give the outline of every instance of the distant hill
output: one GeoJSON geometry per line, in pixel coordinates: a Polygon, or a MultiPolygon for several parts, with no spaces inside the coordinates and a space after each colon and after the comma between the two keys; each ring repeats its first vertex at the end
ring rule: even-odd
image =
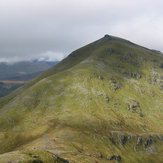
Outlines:
{"type": "Polygon", "coordinates": [[[0,99],[0,163],[16,162],[25,163],[106,163],[112,162],[121,163],[163,163],[163,62],[163,57],[162,53],[140,46],[127,40],[112,36],[107,35],[102,38],[71,53],[69,56],[56,65],[4,98],[0,99]]]}
{"type": "Polygon", "coordinates": [[[0,63],[0,80],[29,80],[31,79],[38,74],[50,68],[56,64],[58,62],[54,62],[42,61],[35,60],[33,61],[27,61],[19,62],[11,64],[5,63],[0,63]]]}
{"type": "Polygon", "coordinates": [[[50,68],[56,64],[58,62],[41,61],[36,60],[32,61],[27,61],[19,62],[11,64],[5,63],[0,63],[0,97],[4,96],[8,94],[14,90],[21,86],[27,81],[32,79],[44,71],[50,68]],[[6,80],[8,81],[12,81],[10,82],[6,82],[6,80]],[[14,82],[15,81],[17,82],[14,82]]]}

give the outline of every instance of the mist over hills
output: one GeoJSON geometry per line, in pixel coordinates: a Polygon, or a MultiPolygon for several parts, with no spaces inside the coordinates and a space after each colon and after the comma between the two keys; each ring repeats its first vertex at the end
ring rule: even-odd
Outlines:
{"type": "Polygon", "coordinates": [[[35,73],[38,74],[50,68],[56,64],[58,62],[56,61],[45,61],[33,60],[31,61],[24,61],[13,63],[6,63],[4,62],[0,63],[0,80],[25,80],[32,79],[32,74],[36,75],[35,74],[35,73]],[[31,74],[31,78],[30,76],[31,74]]]}
{"type": "Polygon", "coordinates": [[[163,55],[159,52],[143,47],[124,39],[108,35],[71,53],[69,56],[53,67],[46,71],[11,94],[0,100],[0,162],[5,163],[11,162],[30,163],[66,163],[70,162],[91,163],[95,162],[104,163],[110,162],[139,163],[161,163],[163,159],[163,108],[163,55]]]}
{"type": "Polygon", "coordinates": [[[57,61],[32,60],[33,61],[23,61],[14,63],[0,62],[0,97],[4,96],[23,85],[24,83],[32,79],[43,72],[44,71],[50,68],[59,62],[57,61]]]}

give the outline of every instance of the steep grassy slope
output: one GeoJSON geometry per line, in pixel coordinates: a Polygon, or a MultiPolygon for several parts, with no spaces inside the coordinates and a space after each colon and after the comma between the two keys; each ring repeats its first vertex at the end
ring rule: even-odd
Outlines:
{"type": "Polygon", "coordinates": [[[16,161],[21,162],[67,162],[65,161],[87,163],[98,162],[102,163],[109,162],[114,162],[117,158],[121,162],[135,163],[136,162],[145,163],[162,162],[163,158],[163,70],[161,65],[163,64],[163,56],[159,52],[153,51],[116,37],[106,35],[105,37],[74,52],[56,66],[4,99],[0,100],[0,154],[0,162],[16,161]],[[107,158],[113,156],[113,161],[107,158]],[[65,158],[66,160],[60,159],[65,158]]]}

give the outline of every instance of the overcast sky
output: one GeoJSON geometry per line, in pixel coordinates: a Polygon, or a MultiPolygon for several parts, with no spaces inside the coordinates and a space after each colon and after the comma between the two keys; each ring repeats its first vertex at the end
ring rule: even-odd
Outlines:
{"type": "Polygon", "coordinates": [[[37,58],[47,58],[60,60],[61,59],[72,51],[82,46],[100,38],[107,34],[113,35],[128,39],[136,43],[146,46],[146,47],[163,51],[163,0],[134,0],[136,1],[128,0],[0,0],[0,61],[16,61],[37,58]]]}

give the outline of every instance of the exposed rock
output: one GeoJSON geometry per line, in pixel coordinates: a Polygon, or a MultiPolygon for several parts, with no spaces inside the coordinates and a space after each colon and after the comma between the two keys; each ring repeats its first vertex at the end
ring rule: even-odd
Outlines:
{"type": "Polygon", "coordinates": [[[132,78],[137,79],[137,80],[141,78],[143,76],[138,72],[130,72],[124,69],[122,69],[121,72],[123,74],[128,78],[132,78]]]}
{"type": "Polygon", "coordinates": [[[127,138],[129,140],[131,140],[132,136],[130,135],[128,135],[127,138]]]}
{"type": "Polygon", "coordinates": [[[128,140],[128,137],[125,135],[119,135],[119,144],[124,146],[128,140]]]}
{"type": "Polygon", "coordinates": [[[128,102],[128,110],[133,111],[131,112],[136,112],[140,107],[140,106],[139,102],[135,101],[136,100],[132,100],[128,102]]]}
{"type": "Polygon", "coordinates": [[[36,160],[32,160],[32,163],[43,163],[43,161],[39,159],[34,159],[36,160]]]}
{"type": "Polygon", "coordinates": [[[163,76],[162,76],[157,72],[154,70],[152,70],[150,78],[150,84],[158,85],[161,91],[162,89],[163,91],[163,76]]]}
{"type": "Polygon", "coordinates": [[[136,145],[140,145],[144,142],[143,141],[142,137],[138,137],[137,140],[136,145]]]}
{"type": "Polygon", "coordinates": [[[152,145],[153,141],[151,136],[149,136],[146,141],[144,145],[145,149],[146,149],[150,146],[152,145]]]}
{"type": "Polygon", "coordinates": [[[58,163],[69,163],[69,161],[60,157],[56,155],[53,156],[55,161],[58,163]]]}
{"type": "Polygon", "coordinates": [[[32,155],[32,158],[39,158],[39,156],[37,155],[32,155]]]}
{"type": "Polygon", "coordinates": [[[140,79],[141,77],[140,73],[136,72],[132,72],[131,71],[130,76],[135,79],[140,79]]]}
{"type": "Polygon", "coordinates": [[[104,158],[103,154],[99,152],[99,153],[92,154],[93,157],[102,159],[103,158],[104,158]]]}
{"type": "Polygon", "coordinates": [[[115,80],[113,78],[110,82],[111,84],[111,88],[115,91],[121,88],[122,86],[123,85],[119,83],[115,80]]]}
{"type": "Polygon", "coordinates": [[[145,150],[150,154],[156,154],[157,152],[155,147],[153,146],[149,147],[145,150]]]}
{"type": "Polygon", "coordinates": [[[109,155],[108,160],[113,161],[114,160],[120,162],[122,161],[122,159],[120,155],[113,155],[111,156],[110,157],[109,155]]]}
{"type": "Polygon", "coordinates": [[[110,40],[113,38],[109,35],[107,33],[104,37],[105,39],[110,40]]]}
{"type": "Polygon", "coordinates": [[[114,160],[116,156],[114,155],[110,156],[109,155],[108,160],[114,160]]]}
{"type": "Polygon", "coordinates": [[[136,138],[132,135],[119,132],[111,132],[111,134],[109,138],[111,142],[115,145],[115,144],[121,146],[121,147],[125,145],[134,139],[136,138]]]}

